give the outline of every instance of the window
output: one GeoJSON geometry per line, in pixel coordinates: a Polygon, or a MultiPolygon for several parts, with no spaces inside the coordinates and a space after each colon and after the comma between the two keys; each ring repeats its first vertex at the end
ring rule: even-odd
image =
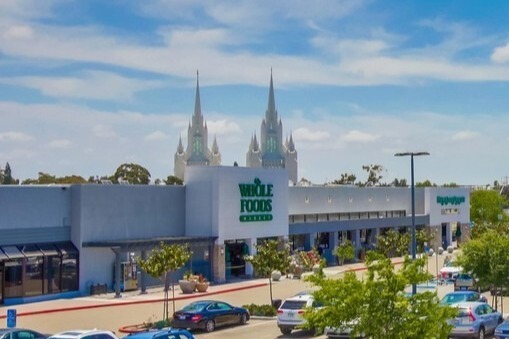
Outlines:
{"type": "Polygon", "coordinates": [[[61,290],[62,292],[78,290],[78,268],[79,270],[78,261],[78,252],[74,246],[70,243],[61,243],[56,245],[62,255],[61,270],[61,290]]]}
{"type": "Polygon", "coordinates": [[[23,280],[22,282],[23,274],[23,261],[22,257],[17,259],[11,259],[4,262],[4,297],[8,298],[11,297],[23,297],[23,280]]]}

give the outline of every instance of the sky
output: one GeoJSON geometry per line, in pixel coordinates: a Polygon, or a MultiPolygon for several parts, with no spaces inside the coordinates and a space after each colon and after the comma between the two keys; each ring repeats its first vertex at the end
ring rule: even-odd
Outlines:
{"type": "Polygon", "coordinates": [[[274,81],[276,108],[283,124],[284,138],[292,134],[298,154],[299,176],[319,185],[339,178],[342,173],[351,173],[365,181],[362,165],[377,164],[384,166],[382,182],[410,177],[410,158],[394,157],[394,153],[427,151],[431,155],[415,158],[415,182],[429,180],[438,184],[482,185],[505,181],[509,171],[509,1],[501,0],[403,0],[320,0],[236,1],[159,0],[144,1],[0,0],[0,168],[9,162],[14,179],[37,178],[39,171],[57,176],[78,175],[83,177],[112,175],[121,163],[136,163],[150,170],[152,181],[173,175],[175,154],[180,135],[186,147],[187,127],[193,114],[197,70],[199,74],[202,113],[209,129],[209,148],[216,136],[223,165],[244,164],[252,134],[260,135],[260,126],[267,107],[271,71],[274,81]]]}

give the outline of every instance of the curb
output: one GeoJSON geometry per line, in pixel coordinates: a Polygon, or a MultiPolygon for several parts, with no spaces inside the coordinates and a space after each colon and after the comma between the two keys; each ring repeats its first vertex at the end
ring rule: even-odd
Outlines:
{"type": "MultiPolygon", "coordinates": [[[[139,304],[144,304],[157,302],[161,302],[165,300],[164,298],[156,298],[158,299],[132,301],[111,303],[107,304],[99,304],[69,307],[36,311],[18,313],[17,317],[54,313],[70,311],[82,310],[98,308],[109,307],[123,306],[139,304]]],[[[261,287],[269,285],[267,283],[252,284],[254,285],[231,288],[219,291],[196,294],[192,294],[173,298],[169,298],[168,301],[177,300],[183,300],[196,298],[201,297],[205,295],[215,295],[232,292],[261,287]]],[[[5,319],[8,315],[1,315],[0,319],[5,319]]]]}

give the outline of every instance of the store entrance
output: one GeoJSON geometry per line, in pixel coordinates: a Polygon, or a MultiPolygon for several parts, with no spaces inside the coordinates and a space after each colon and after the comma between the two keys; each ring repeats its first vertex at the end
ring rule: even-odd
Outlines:
{"type": "Polygon", "coordinates": [[[235,278],[244,278],[246,274],[245,269],[246,268],[244,256],[248,254],[249,252],[248,246],[244,240],[235,240],[231,241],[225,241],[225,257],[226,279],[235,278]]]}

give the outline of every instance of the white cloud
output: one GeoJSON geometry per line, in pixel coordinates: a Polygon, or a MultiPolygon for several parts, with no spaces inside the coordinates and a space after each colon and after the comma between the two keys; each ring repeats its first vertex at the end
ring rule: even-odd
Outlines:
{"type": "Polygon", "coordinates": [[[8,27],[6,31],[3,34],[4,38],[5,38],[9,40],[24,39],[32,39],[33,37],[33,33],[34,33],[31,27],[24,25],[15,25],[8,27]]]}
{"type": "Polygon", "coordinates": [[[314,142],[325,141],[331,138],[329,132],[321,130],[317,131],[312,131],[307,128],[303,127],[304,128],[298,128],[294,131],[292,133],[293,137],[296,142],[301,142],[299,141],[307,142],[305,141],[314,142]]]}
{"type": "Polygon", "coordinates": [[[465,131],[461,131],[454,134],[451,138],[456,141],[462,141],[471,140],[476,138],[480,136],[480,134],[479,133],[467,130],[465,131]]]}
{"type": "Polygon", "coordinates": [[[169,135],[163,132],[158,130],[145,136],[145,140],[152,141],[160,141],[169,139],[169,135]]]}
{"type": "Polygon", "coordinates": [[[143,80],[124,77],[110,72],[94,71],[86,71],[74,77],[35,77],[31,76],[0,79],[0,83],[23,86],[36,89],[45,95],[53,97],[66,98],[84,98],[100,100],[127,100],[132,98],[134,93],[138,91],[155,88],[161,85],[161,82],[143,80]]]}
{"type": "Polygon", "coordinates": [[[117,133],[114,130],[111,126],[110,126],[99,124],[100,125],[95,125],[93,128],[93,132],[96,137],[101,138],[114,138],[118,137],[117,133]]]}
{"type": "Polygon", "coordinates": [[[491,56],[491,60],[498,63],[504,63],[508,61],[509,61],[509,43],[506,44],[506,45],[495,48],[491,56]]]}
{"type": "Polygon", "coordinates": [[[48,146],[51,148],[66,148],[70,147],[72,143],[70,140],[64,139],[56,139],[58,140],[53,140],[49,142],[48,146]]]}
{"type": "Polygon", "coordinates": [[[356,130],[352,130],[347,133],[343,136],[340,139],[346,142],[358,142],[365,143],[374,141],[378,139],[379,137],[375,135],[363,132],[356,130]]]}
{"type": "Polygon", "coordinates": [[[30,141],[34,139],[30,134],[25,133],[21,132],[10,131],[6,132],[0,132],[0,141],[19,141],[23,142],[30,141]]]}
{"type": "Polygon", "coordinates": [[[220,119],[222,120],[213,120],[207,121],[207,125],[209,132],[209,134],[216,135],[225,135],[238,134],[242,133],[242,131],[240,127],[236,122],[225,119],[220,119]]]}

